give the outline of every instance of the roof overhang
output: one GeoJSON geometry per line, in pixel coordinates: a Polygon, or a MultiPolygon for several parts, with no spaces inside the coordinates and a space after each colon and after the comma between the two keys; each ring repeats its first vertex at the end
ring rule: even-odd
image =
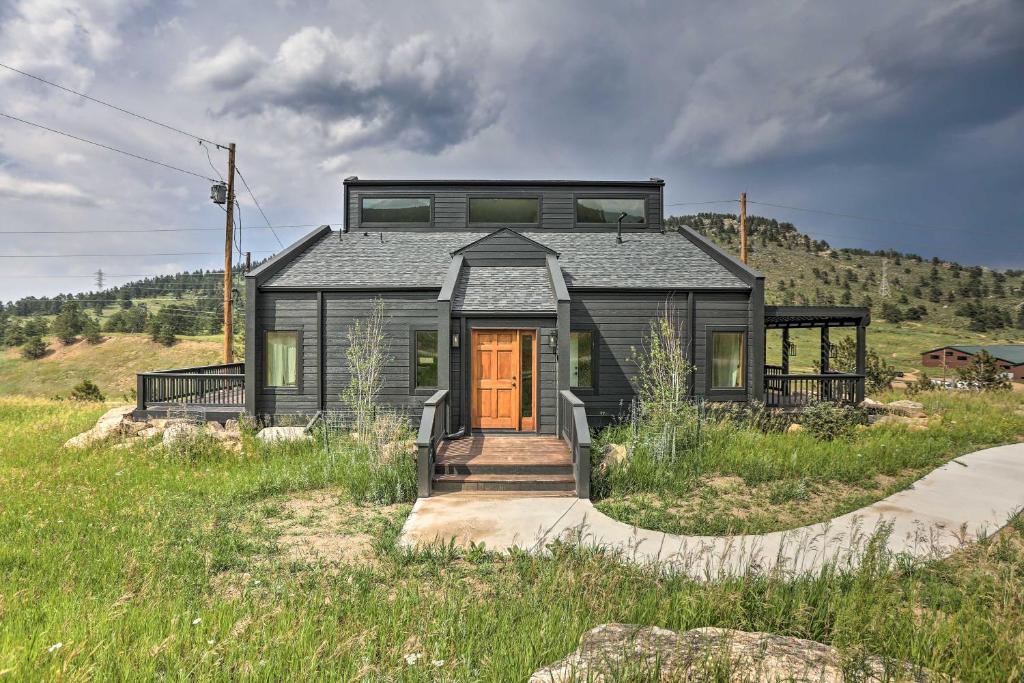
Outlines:
{"type": "Polygon", "coordinates": [[[866,326],[870,324],[870,309],[863,307],[841,307],[829,306],[825,307],[809,306],[764,306],[764,313],[765,328],[772,329],[807,327],[847,327],[866,326]]]}

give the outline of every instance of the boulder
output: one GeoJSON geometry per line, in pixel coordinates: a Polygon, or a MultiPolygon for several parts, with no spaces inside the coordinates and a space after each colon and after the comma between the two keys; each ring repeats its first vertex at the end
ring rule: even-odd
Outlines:
{"type": "Polygon", "coordinates": [[[884,405],[887,411],[893,413],[903,415],[914,418],[922,418],[927,417],[923,404],[914,401],[906,400],[897,400],[884,405]]]}
{"type": "Polygon", "coordinates": [[[224,430],[228,432],[236,433],[240,434],[241,430],[240,421],[236,419],[227,419],[224,424],[224,430]]]}
{"type": "Polygon", "coordinates": [[[128,405],[113,408],[107,411],[92,428],[70,439],[64,444],[64,448],[82,448],[110,437],[124,433],[124,423],[132,423],[131,415],[136,406],[128,405]]]}
{"type": "Polygon", "coordinates": [[[878,416],[873,420],[868,420],[873,426],[888,425],[900,425],[905,426],[912,431],[920,431],[928,428],[929,420],[927,417],[912,417],[904,415],[894,414],[885,414],[887,415],[878,416]]]}
{"type": "Polygon", "coordinates": [[[177,421],[167,426],[163,433],[162,442],[164,446],[173,446],[183,441],[192,440],[198,437],[202,431],[199,425],[183,421],[177,421]]]}
{"type": "Polygon", "coordinates": [[[606,467],[610,467],[617,466],[625,462],[628,456],[627,446],[621,444],[607,444],[604,448],[604,458],[603,462],[606,467]]]}
{"type": "MultiPolygon", "coordinates": [[[[572,683],[579,681],[607,683],[620,679],[622,671],[634,672],[642,680],[673,681],[719,680],[723,671],[728,671],[728,680],[747,681],[788,681],[826,683],[842,683],[845,660],[835,648],[810,640],[764,633],[715,628],[700,628],[680,633],[654,626],[643,627],[626,624],[605,624],[593,628],[581,637],[579,648],[561,661],[535,672],[527,683],[572,683]]],[[[880,657],[866,657],[859,662],[856,681],[925,681],[940,680],[933,672],[902,662],[888,662],[880,657]]]]}
{"type": "Polygon", "coordinates": [[[216,421],[208,421],[206,424],[206,430],[210,433],[225,432],[225,429],[223,425],[216,421]]]}
{"type": "Polygon", "coordinates": [[[786,428],[786,433],[797,433],[805,431],[805,428],[801,424],[797,423],[792,423],[786,428]]]}
{"type": "Polygon", "coordinates": [[[886,410],[886,404],[871,398],[865,398],[858,406],[864,410],[881,412],[886,410]]]}
{"type": "Polygon", "coordinates": [[[268,443],[287,441],[303,441],[310,440],[311,436],[306,432],[305,427],[300,426],[286,427],[267,427],[261,430],[256,434],[256,438],[261,441],[268,443]]]}
{"type": "Polygon", "coordinates": [[[141,438],[150,438],[159,435],[161,432],[161,430],[155,427],[150,426],[138,432],[137,436],[141,438]]]}

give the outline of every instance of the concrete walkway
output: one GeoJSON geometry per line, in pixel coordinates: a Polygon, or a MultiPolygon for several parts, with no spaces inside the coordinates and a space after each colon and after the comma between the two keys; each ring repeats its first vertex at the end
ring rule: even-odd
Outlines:
{"type": "Polygon", "coordinates": [[[668,572],[684,572],[699,581],[741,575],[751,570],[799,573],[816,571],[831,562],[850,567],[859,561],[868,538],[883,525],[891,525],[888,549],[920,558],[944,558],[966,542],[999,529],[1024,506],[1024,443],[987,449],[958,457],[914,483],[911,487],[874,504],[826,522],[784,532],[726,537],[682,536],[638,528],[612,519],[595,509],[589,501],[562,497],[516,497],[511,495],[453,494],[418,500],[403,529],[400,543],[408,547],[454,540],[460,546],[483,543],[490,550],[504,551],[516,547],[532,552],[543,552],[549,542],[562,539],[615,551],[623,561],[658,566],[668,572]]]}

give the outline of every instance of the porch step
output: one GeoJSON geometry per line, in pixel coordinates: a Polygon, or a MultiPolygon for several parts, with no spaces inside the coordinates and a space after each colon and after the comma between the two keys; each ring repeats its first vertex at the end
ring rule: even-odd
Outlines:
{"type": "Polygon", "coordinates": [[[571,456],[565,443],[553,436],[513,434],[476,433],[461,438],[443,442],[437,452],[432,481],[432,490],[439,493],[462,492],[528,492],[566,495],[575,494],[575,481],[571,456]]]}
{"type": "Polygon", "coordinates": [[[541,463],[521,462],[504,464],[471,462],[461,463],[437,462],[435,466],[435,475],[541,475],[554,476],[559,475],[573,477],[573,468],[571,462],[561,463],[541,463]]]}
{"type": "Polygon", "coordinates": [[[571,493],[575,492],[575,478],[570,474],[514,474],[500,473],[498,474],[447,474],[435,475],[432,484],[432,490],[441,493],[464,491],[534,491],[571,493]]]}

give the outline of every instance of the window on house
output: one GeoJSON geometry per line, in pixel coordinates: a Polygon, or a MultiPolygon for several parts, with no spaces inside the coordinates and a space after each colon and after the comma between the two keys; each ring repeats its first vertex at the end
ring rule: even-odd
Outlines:
{"type": "Polygon", "coordinates": [[[743,387],[745,378],[744,365],[744,354],[745,333],[740,331],[734,332],[727,332],[717,331],[712,333],[712,345],[711,384],[712,389],[734,389],[743,387]]]}
{"type": "Polygon", "coordinates": [[[626,213],[623,224],[644,224],[646,220],[646,201],[642,198],[578,198],[576,202],[576,223],[616,224],[620,215],[626,213]]]}
{"type": "Polygon", "coordinates": [[[415,388],[436,388],[438,384],[438,332],[434,330],[416,330],[415,335],[415,388]]]}
{"type": "Polygon", "coordinates": [[[521,356],[520,363],[522,379],[521,386],[521,418],[533,418],[533,342],[534,336],[531,334],[522,336],[521,345],[521,356]]]}
{"type": "Polygon", "coordinates": [[[967,356],[965,355],[958,355],[957,358],[957,360],[963,361],[967,360],[967,356]]]}
{"type": "Polygon", "coordinates": [[[932,354],[931,353],[930,358],[934,360],[937,360],[941,357],[937,354],[932,354]]]}
{"type": "Polygon", "coordinates": [[[428,224],[431,220],[431,197],[363,197],[361,201],[361,223],[419,223],[428,224]]]}
{"type": "Polygon", "coordinates": [[[570,386],[574,388],[593,388],[595,383],[594,352],[594,333],[590,331],[570,331],[570,386]]]}
{"type": "Polygon", "coordinates": [[[265,387],[297,387],[299,334],[297,331],[267,331],[265,339],[265,387]]]}
{"type": "Polygon", "coordinates": [[[471,197],[469,201],[469,222],[487,224],[536,224],[539,220],[539,200],[535,198],[523,198],[509,197],[505,198],[471,197]]]}

